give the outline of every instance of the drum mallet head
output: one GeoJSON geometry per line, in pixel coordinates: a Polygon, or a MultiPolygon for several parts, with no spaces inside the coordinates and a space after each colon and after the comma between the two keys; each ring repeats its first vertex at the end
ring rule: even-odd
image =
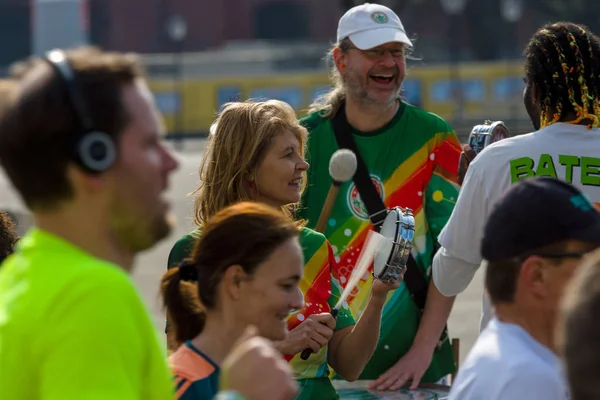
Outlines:
{"type": "Polygon", "coordinates": [[[355,154],[349,149],[340,149],[333,153],[330,159],[329,167],[329,171],[332,181],[329,191],[322,208],[321,213],[314,229],[318,232],[323,233],[327,225],[328,220],[342,183],[351,180],[355,175],[357,167],[357,159],[355,154]]]}
{"type": "Polygon", "coordinates": [[[338,186],[342,183],[351,180],[355,175],[357,168],[357,159],[355,153],[348,149],[340,149],[333,153],[329,165],[329,172],[334,184],[338,186]]]}

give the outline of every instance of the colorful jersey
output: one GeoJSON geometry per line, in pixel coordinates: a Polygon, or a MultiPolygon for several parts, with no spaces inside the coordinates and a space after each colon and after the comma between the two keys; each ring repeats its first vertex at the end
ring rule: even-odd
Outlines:
{"type": "Polygon", "coordinates": [[[212,400],[218,392],[219,386],[219,379],[220,369],[213,361],[199,350],[189,341],[182,345],[173,353],[169,357],[170,364],[174,375],[174,381],[176,393],[177,400],[212,400]]]}
{"type": "MultiPolygon", "coordinates": [[[[300,235],[300,243],[302,247],[305,261],[303,277],[300,283],[300,287],[304,295],[305,307],[288,318],[288,330],[293,329],[309,316],[316,313],[328,312],[335,306],[341,295],[341,285],[339,281],[339,272],[333,254],[333,250],[329,243],[323,235],[310,229],[304,228],[300,235]]],[[[329,379],[330,371],[327,362],[327,348],[323,347],[318,353],[312,354],[307,361],[300,359],[300,354],[285,357],[293,368],[300,387],[300,392],[297,399],[336,399],[337,395],[329,379]]],[[[197,230],[182,237],[174,246],[169,257],[168,268],[175,266],[189,255],[193,248],[194,242],[199,235],[197,230]]],[[[355,318],[345,302],[339,312],[336,323],[336,331],[355,324],[355,318]]]]}
{"type": "MultiPolygon", "coordinates": [[[[354,138],[373,180],[387,207],[401,206],[413,209],[415,220],[415,235],[413,245],[413,254],[418,265],[429,279],[430,267],[437,243],[436,237],[450,216],[458,195],[457,172],[461,146],[450,126],[437,116],[402,102],[397,113],[387,125],[376,131],[367,133],[354,130],[354,138]]],[[[400,288],[390,293],[383,311],[380,339],[376,350],[359,379],[375,379],[396,363],[411,347],[419,325],[420,314],[403,282],[400,288]]],[[[359,255],[368,231],[372,228],[364,205],[353,182],[342,183],[325,232],[339,264],[340,282],[347,282],[359,255]]],[[[316,225],[331,183],[328,167],[332,154],[339,149],[330,122],[313,113],[302,119],[301,123],[309,129],[308,151],[310,167],[308,171],[308,187],[304,195],[300,216],[308,220],[308,227],[316,225]]],[[[455,370],[450,343],[446,341],[435,351],[431,365],[422,379],[426,382],[434,382],[455,370]]],[[[358,287],[348,300],[354,315],[360,315],[367,305],[373,277],[369,274],[360,282],[358,287]]]]}
{"type": "Polygon", "coordinates": [[[77,400],[81,399],[160,400],[173,398],[173,390],[164,351],[148,313],[129,275],[120,267],[93,257],[53,234],[34,228],[20,240],[15,253],[4,261],[0,271],[0,398],[15,400],[77,400]]]}
{"type": "Polygon", "coordinates": [[[198,229],[184,235],[175,243],[170,252],[168,258],[167,265],[167,269],[169,269],[178,266],[182,261],[191,256],[193,249],[194,245],[200,234],[200,232],[198,229]]]}

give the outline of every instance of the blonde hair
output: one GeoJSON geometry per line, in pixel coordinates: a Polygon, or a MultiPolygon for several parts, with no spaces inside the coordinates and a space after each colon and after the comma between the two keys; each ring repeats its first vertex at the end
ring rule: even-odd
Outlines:
{"type": "Polygon", "coordinates": [[[346,90],[343,79],[336,66],[334,60],[334,52],[338,49],[344,53],[346,53],[352,46],[351,41],[347,38],[346,38],[331,47],[326,56],[326,61],[329,65],[330,63],[329,70],[330,79],[333,84],[333,88],[327,93],[319,97],[308,107],[308,113],[319,112],[320,116],[326,119],[332,118],[338,111],[346,96],[346,90]]]}
{"type": "MultiPolygon", "coordinates": [[[[199,170],[200,184],[191,194],[195,196],[194,205],[194,223],[201,228],[218,211],[237,202],[254,200],[253,194],[248,188],[248,181],[254,180],[258,168],[271,144],[272,139],[286,130],[292,131],[298,139],[300,156],[304,157],[308,132],[298,121],[293,108],[285,102],[274,100],[259,102],[252,101],[227,103],[218,117],[199,170]]],[[[282,211],[290,216],[295,205],[282,206],[282,211]]],[[[302,190],[306,183],[306,174],[303,174],[302,190]]]]}

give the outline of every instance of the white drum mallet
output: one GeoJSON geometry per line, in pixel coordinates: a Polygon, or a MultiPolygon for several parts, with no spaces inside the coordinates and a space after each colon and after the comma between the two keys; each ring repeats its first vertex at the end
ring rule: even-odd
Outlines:
{"type": "MultiPolygon", "coordinates": [[[[380,251],[387,239],[379,233],[372,231],[368,231],[365,241],[356,264],[353,270],[346,286],[330,313],[335,318],[337,318],[340,309],[343,307],[346,300],[356,287],[373,262],[375,255],[380,251]]],[[[311,348],[307,348],[302,351],[301,356],[301,360],[307,360],[313,352],[311,348]]]]}
{"type": "Polygon", "coordinates": [[[332,179],[332,183],[321,212],[315,229],[318,232],[323,233],[325,229],[333,207],[336,201],[340,188],[341,184],[350,180],[354,177],[357,169],[357,161],[356,156],[350,149],[340,149],[333,153],[330,159],[329,168],[329,172],[332,179]]]}

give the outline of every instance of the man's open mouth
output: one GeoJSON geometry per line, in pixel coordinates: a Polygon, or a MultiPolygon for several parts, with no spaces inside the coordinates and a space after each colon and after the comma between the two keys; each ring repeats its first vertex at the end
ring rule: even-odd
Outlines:
{"type": "Polygon", "coordinates": [[[379,74],[375,75],[370,75],[370,78],[379,83],[383,84],[387,84],[391,83],[394,79],[394,75],[392,74],[379,74]]]}

